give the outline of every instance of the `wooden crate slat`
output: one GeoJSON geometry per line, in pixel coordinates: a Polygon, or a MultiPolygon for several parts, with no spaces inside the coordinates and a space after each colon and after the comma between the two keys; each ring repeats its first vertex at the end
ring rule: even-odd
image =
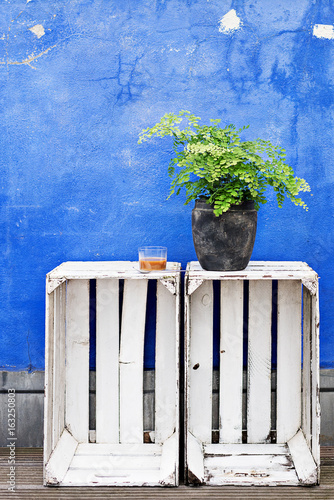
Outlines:
{"type": "Polygon", "coordinates": [[[303,387],[302,400],[302,427],[308,446],[311,446],[312,439],[311,420],[311,403],[312,399],[311,378],[311,367],[310,363],[311,357],[311,335],[312,323],[311,300],[311,295],[308,289],[303,286],[303,360],[302,383],[303,387]]]}
{"type": "Polygon", "coordinates": [[[191,332],[189,341],[188,384],[187,390],[188,396],[188,423],[190,432],[203,443],[207,443],[211,442],[212,417],[212,391],[213,363],[212,359],[213,353],[213,293],[212,282],[208,281],[202,284],[190,297],[190,318],[191,332]]]}
{"type": "Polygon", "coordinates": [[[57,485],[62,482],[63,478],[64,478],[69,467],[77,447],[78,443],[68,431],[65,428],[58,442],[56,447],[52,453],[49,460],[45,466],[45,479],[48,484],[57,485]]]}
{"type": "Polygon", "coordinates": [[[293,263],[287,262],[261,262],[251,261],[245,270],[237,271],[204,271],[201,267],[198,262],[192,262],[188,264],[187,269],[189,277],[193,280],[217,280],[221,279],[236,280],[272,280],[276,279],[283,280],[302,280],[306,283],[313,283],[317,278],[316,274],[306,263],[300,262],[293,263]]]}
{"type": "Polygon", "coordinates": [[[247,395],[247,443],[263,443],[270,442],[271,426],[271,326],[272,304],[272,281],[249,281],[249,311],[248,334],[248,372],[247,395]]]}
{"type": "Polygon", "coordinates": [[[297,475],[301,483],[306,485],[311,484],[315,484],[317,481],[317,466],[313,458],[306,440],[302,430],[299,430],[295,436],[288,441],[289,448],[297,475]]]}
{"type": "Polygon", "coordinates": [[[288,455],[288,448],[286,444],[252,444],[221,444],[215,443],[211,444],[204,445],[204,455],[207,456],[211,455],[214,456],[227,456],[234,455],[232,456],[245,455],[288,455]]]}
{"type": "Polygon", "coordinates": [[[156,323],[155,384],[155,442],[162,443],[172,435],[176,430],[178,422],[177,410],[178,410],[177,390],[179,367],[179,359],[176,338],[178,336],[176,320],[176,297],[159,281],[157,281],[157,300],[156,323]]]}
{"type": "Polygon", "coordinates": [[[88,442],[89,418],[89,280],[69,280],[67,283],[67,303],[66,312],[67,316],[66,329],[66,426],[70,431],[74,438],[79,442],[88,442]]]}
{"type": "Polygon", "coordinates": [[[198,261],[193,261],[188,264],[187,268],[192,274],[199,271],[204,272],[206,276],[210,277],[211,273],[217,276],[220,274],[224,276],[232,277],[235,275],[247,273],[252,274],[257,271],[279,270],[284,272],[297,271],[308,272],[312,272],[315,277],[316,273],[309,267],[307,263],[300,261],[251,261],[246,268],[240,271],[204,271],[200,265],[198,261]]]}
{"type": "Polygon", "coordinates": [[[57,443],[64,429],[65,421],[64,415],[65,401],[65,323],[66,301],[66,283],[62,283],[54,292],[54,358],[53,395],[53,442],[57,443]]]}
{"type": "MultiPolygon", "coordinates": [[[[113,278],[124,279],[145,280],[152,279],[154,280],[168,276],[175,277],[175,272],[180,271],[180,264],[175,262],[167,262],[165,270],[148,273],[144,274],[139,271],[139,265],[138,261],[131,262],[129,261],[114,261],[82,262],[69,261],[62,264],[56,268],[47,275],[47,282],[57,282],[57,280],[84,279],[109,279],[113,278]]],[[[54,285],[58,286],[59,282],[54,285]]]]}
{"type": "Polygon", "coordinates": [[[92,470],[96,475],[96,471],[113,470],[117,471],[122,470],[149,470],[160,469],[161,455],[141,455],[139,460],[137,455],[132,456],[128,455],[123,456],[121,455],[112,456],[100,455],[93,455],[75,455],[72,460],[70,465],[70,469],[85,469],[89,471],[92,470]]]}
{"type": "Polygon", "coordinates": [[[147,280],[126,280],[124,284],[124,292],[122,314],[121,343],[120,352],[120,443],[139,443],[143,442],[143,360],[147,293],[147,288],[148,284],[147,280]]]}
{"type": "Polygon", "coordinates": [[[301,425],[301,285],[300,281],[289,281],[283,280],[278,282],[278,310],[277,333],[277,442],[282,443],[286,442],[296,434],[301,425]]]}
{"type": "Polygon", "coordinates": [[[292,466],[289,450],[287,445],[268,444],[212,444],[204,446],[204,450],[205,484],[214,485],[226,485],[230,484],[247,486],[254,485],[297,485],[299,481],[295,471],[292,466]]]}
{"type": "Polygon", "coordinates": [[[299,481],[295,471],[282,455],[281,457],[282,463],[278,462],[275,464],[272,463],[272,458],[266,454],[267,463],[260,464],[258,468],[251,455],[244,462],[244,467],[233,467],[228,460],[218,460],[215,467],[205,461],[205,484],[212,486],[232,485],[239,486],[295,486],[299,484],[299,481]]]}
{"type": "Polygon", "coordinates": [[[302,261],[251,261],[246,269],[251,269],[262,268],[263,270],[274,269],[281,269],[290,271],[291,270],[301,270],[306,271],[311,269],[308,264],[302,261]]]}
{"type": "Polygon", "coordinates": [[[119,443],[119,279],[96,280],[96,443],[119,443]]]}
{"type": "Polygon", "coordinates": [[[101,472],[95,474],[93,470],[88,472],[86,469],[70,469],[67,472],[60,486],[116,486],[120,487],[139,486],[159,486],[160,473],[159,469],[149,470],[119,470],[107,469],[101,472]]]}
{"type": "Polygon", "coordinates": [[[59,400],[59,387],[57,381],[60,375],[60,364],[59,360],[60,354],[59,346],[60,330],[60,286],[54,292],[53,296],[54,302],[54,336],[53,340],[54,344],[53,349],[53,370],[54,374],[53,379],[53,415],[52,419],[53,423],[52,430],[52,442],[57,443],[59,439],[61,434],[59,431],[59,419],[64,417],[60,415],[59,400]]]}
{"type": "Polygon", "coordinates": [[[76,455],[89,455],[93,457],[98,455],[115,456],[139,456],[137,457],[148,455],[157,456],[161,455],[162,450],[162,446],[154,443],[124,444],[108,444],[86,443],[80,443],[77,448],[76,455]]]}
{"type": "Polygon", "coordinates": [[[219,469],[228,470],[228,469],[235,470],[256,470],[261,471],[261,469],[282,470],[286,470],[287,466],[291,467],[291,460],[288,460],[287,455],[269,455],[259,454],[253,455],[249,453],[247,455],[227,456],[221,456],[205,457],[205,467],[211,470],[219,469]]]}
{"type": "Polygon", "coordinates": [[[220,417],[219,440],[222,443],[242,443],[242,407],[243,373],[243,281],[221,281],[221,303],[220,352],[220,371],[219,394],[219,413],[220,417]]]}
{"type": "Polygon", "coordinates": [[[59,400],[60,414],[63,414],[60,419],[60,436],[61,436],[65,426],[65,410],[66,380],[66,311],[67,289],[67,283],[65,282],[60,285],[60,327],[59,351],[60,357],[60,369],[61,373],[59,379],[59,389],[60,393],[59,400]]]}
{"type": "Polygon", "coordinates": [[[46,299],[45,312],[46,316],[45,333],[45,338],[46,342],[45,349],[45,385],[44,408],[44,443],[43,458],[45,464],[48,461],[53,449],[53,443],[52,439],[53,435],[53,378],[54,346],[54,292],[50,294],[46,293],[46,299]]]}

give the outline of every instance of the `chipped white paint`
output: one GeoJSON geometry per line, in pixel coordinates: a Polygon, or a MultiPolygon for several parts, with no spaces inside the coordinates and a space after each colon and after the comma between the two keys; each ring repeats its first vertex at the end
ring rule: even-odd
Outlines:
{"type": "Polygon", "coordinates": [[[70,211],[79,212],[79,209],[76,207],[72,207],[73,206],[69,207],[65,207],[66,210],[70,211]]]}
{"type": "Polygon", "coordinates": [[[169,45],[166,47],[161,49],[161,53],[168,52],[179,52],[182,50],[174,47],[171,47],[171,45],[169,45]]]}
{"type": "Polygon", "coordinates": [[[313,35],[318,38],[334,39],[334,26],[330,25],[316,24],[313,28],[313,35]]]}
{"type": "Polygon", "coordinates": [[[224,17],[220,20],[220,24],[219,31],[223,33],[228,34],[240,28],[242,23],[240,19],[237,15],[235,10],[233,9],[223,16],[224,17]]]}
{"type": "Polygon", "coordinates": [[[40,38],[45,35],[45,31],[43,26],[40,24],[38,24],[29,29],[30,31],[38,37],[36,38],[40,38]]]}

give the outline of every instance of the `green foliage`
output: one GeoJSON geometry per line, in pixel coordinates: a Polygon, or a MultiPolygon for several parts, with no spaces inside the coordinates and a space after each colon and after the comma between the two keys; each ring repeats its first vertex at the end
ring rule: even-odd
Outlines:
{"type": "Polygon", "coordinates": [[[254,200],[256,209],[262,204],[266,202],[265,192],[268,186],[272,187],[276,194],[279,208],[287,196],[295,205],[299,205],[307,210],[307,206],[297,195],[302,191],[310,191],[310,187],[305,180],[294,176],[293,169],[285,163],[285,150],[266,141],[259,139],[251,141],[241,141],[239,134],[248,127],[244,127],[238,130],[232,125],[223,128],[219,125],[221,120],[210,120],[211,125],[199,125],[200,118],[193,115],[188,111],[183,110],[177,115],[172,113],[164,115],[157,124],[142,131],[138,143],[146,141],[155,136],[159,137],[172,136],[174,153],[168,168],[168,173],[172,179],[169,197],[174,193],[179,194],[183,187],[186,191],[186,204],[200,197],[205,197],[208,203],[213,204],[216,216],[228,210],[232,204],[238,204],[248,200],[254,200]],[[185,128],[180,129],[179,125],[184,119],[188,121],[185,128]]]}

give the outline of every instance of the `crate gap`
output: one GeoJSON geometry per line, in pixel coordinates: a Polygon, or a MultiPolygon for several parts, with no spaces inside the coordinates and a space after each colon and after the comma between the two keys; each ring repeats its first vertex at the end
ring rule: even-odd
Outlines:
{"type": "Polygon", "coordinates": [[[276,422],[277,418],[277,334],[278,312],[278,280],[272,280],[272,307],[271,330],[271,336],[272,340],[271,345],[271,442],[276,444],[276,430],[277,426],[276,422]]]}
{"type": "MultiPolygon", "coordinates": [[[[89,282],[89,431],[95,431],[96,431],[96,414],[95,410],[96,404],[96,279],[91,279],[89,282]]],[[[91,432],[89,432],[90,436],[91,432]]]]}
{"type": "Polygon", "coordinates": [[[221,295],[220,290],[220,282],[217,280],[213,280],[213,342],[212,365],[212,438],[212,442],[219,442],[220,421],[219,420],[220,390],[220,349],[221,331],[220,327],[221,323],[221,314],[220,299],[221,295]]]}
{"type": "Polygon", "coordinates": [[[249,280],[243,280],[243,376],[242,399],[242,443],[247,443],[247,408],[248,386],[248,342],[249,320],[249,280]]]}
{"type": "Polygon", "coordinates": [[[147,293],[147,299],[145,323],[144,351],[143,368],[143,380],[144,384],[143,397],[143,422],[144,434],[143,438],[144,442],[154,442],[155,416],[155,361],[156,339],[157,302],[157,280],[148,280],[147,293]],[[146,393],[145,389],[145,384],[148,390],[146,393]]]}

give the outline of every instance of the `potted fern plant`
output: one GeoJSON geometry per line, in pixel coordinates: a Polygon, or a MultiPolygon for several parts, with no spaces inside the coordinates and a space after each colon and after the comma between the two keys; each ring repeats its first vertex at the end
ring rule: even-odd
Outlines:
{"type": "Polygon", "coordinates": [[[220,126],[221,119],[210,120],[210,125],[199,125],[200,118],[184,110],[176,114],[170,113],[163,116],[160,121],[150,128],[144,129],[139,136],[139,144],[155,136],[159,137],[172,136],[174,153],[170,161],[168,172],[172,180],[169,197],[174,193],[179,194],[183,188],[186,193],[185,205],[194,200],[195,204],[192,214],[193,239],[197,256],[202,267],[207,270],[240,270],[246,267],[250,259],[255,240],[257,221],[257,211],[260,205],[267,202],[266,191],[269,186],[275,191],[279,208],[286,197],[307,211],[307,206],[298,196],[301,191],[311,191],[308,183],[303,179],[294,176],[293,170],[285,161],[285,150],[278,146],[273,146],[271,142],[259,139],[242,141],[239,134],[247,127],[237,130],[234,125],[220,126]],[[179,124],[186,122],[182,128],[179,124]]]}

